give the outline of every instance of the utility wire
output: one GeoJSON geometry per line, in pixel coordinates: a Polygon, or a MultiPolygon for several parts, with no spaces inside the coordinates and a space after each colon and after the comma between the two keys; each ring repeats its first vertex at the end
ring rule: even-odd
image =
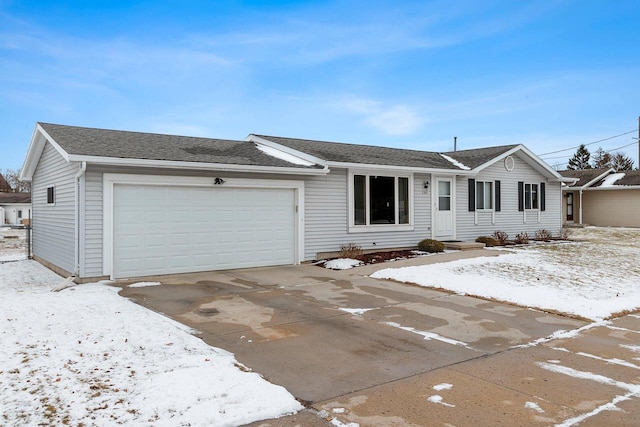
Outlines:
{"type": "MultiPolygon", "coordinates": [[[[636,141],[635,141],[631,143],[623,146],[612,149],[607,150],[603,150],[604,153],[608,153],[624,148],[637,144],[639,143],[636,141]]],[[[560,156],[548,157],[544,160],[560,159],[567,158],[566,154],[565,156],[560,156]]]]}
{"type": "MultiPolygon", "coordinates": [[[[605,141],[636,132],[639,130],[637,129],[633,129],[635,130],[630,131],[617,135],[609,137],[588,143],[583,145],[587,146],[591,145],[605,141]]],[[[577,147],[573,147],[565,149],[550,152],[546,153],[540,154],[537,156],[542,157],[550,154],[554,154],[579,148],[579,146],[575,146],[577,147]]]]}

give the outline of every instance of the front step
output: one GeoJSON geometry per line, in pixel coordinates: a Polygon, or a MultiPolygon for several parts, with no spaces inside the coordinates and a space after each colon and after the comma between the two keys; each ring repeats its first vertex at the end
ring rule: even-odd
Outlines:
{"type": "Polygon", "coordinates": [[[464,250],[473,250],[482,249],[485,247],[485,243],[471,242],[443,242],[445,245],[445,249],[466,251],[464,250]]]}

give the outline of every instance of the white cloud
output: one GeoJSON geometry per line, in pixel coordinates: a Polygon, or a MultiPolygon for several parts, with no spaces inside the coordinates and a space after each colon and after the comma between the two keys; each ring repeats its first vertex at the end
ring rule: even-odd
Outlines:
{"type": "Polygon", "coordinates": [[[354,98],[345,101],[339,105],[339,108],[360,116],[361,116],[361,122],[365,124],[381,131],[388,135],[408,135],[414,133],[421,128],[426,120],[411,108],[405,105],[386,105],[382,102],[373,100],[354,98]]]}

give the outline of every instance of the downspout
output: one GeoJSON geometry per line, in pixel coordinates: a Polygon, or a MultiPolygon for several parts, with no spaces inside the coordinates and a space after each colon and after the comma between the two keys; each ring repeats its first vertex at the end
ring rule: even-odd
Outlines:
{"type": "Polygon", "coordinates": [[[83,161],[80,166],[78,171],[75,176],[75,192],[76,214],[75,241],[75,265],[73,275],[78,277],[80,273],[80,256],[81,244],[80,242],[81,226],[80,216],[81,212],[81,205],[80,201],[81,191],[80,184],[82,176],[86,173],[86,161],[83,161]]]}
{"type": "Polygon", "coordinates": [[[583,221],[583,188],[580,188],[579,195],[579,224],[582,225],[583,221]]]}

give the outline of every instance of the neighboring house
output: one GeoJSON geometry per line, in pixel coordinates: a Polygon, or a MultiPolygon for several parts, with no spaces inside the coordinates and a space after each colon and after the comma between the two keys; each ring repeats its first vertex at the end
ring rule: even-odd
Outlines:
{"type": "Polygon", "coordinates": [[[626,171],[616,173],[614,169],[588,169],[575,171],[561,171],[560,174],[568,178],[578,179],[576,183],[563,187],[563,221],[567,224],[575,224],[604,226],[640,227],[640,176],[640,170],[626,171]]]}
{"type": "Polygon", "coordinates": [[[37,123],[20,177],[32,183],[33,205],[33,257],[63,274],[75,273],[79,281],[298,263],[317,259],[347,243],[355,243],[366,249],[414,247],[420,239],[468,240],[500,230],[513,234],[524,231],[531,233],[543,228],[556,233],[561,227],[561,182],[566,180],[521,144],[442,153],[255,135],[251,134],[243,141],[235,141],[96,129],[37,123]]]}
{"type": "Polygon", "coordinates": [[[0,226],[5,225],[10,225],[14,226],[27,224],[31,217],[31,193],[0,192],[0,226]]]}
{"type": "Polygon", "coordinates": [[[12,188],[1,173],[0,174],[0,192],[11,192],[12,190],[12,188]]]}

